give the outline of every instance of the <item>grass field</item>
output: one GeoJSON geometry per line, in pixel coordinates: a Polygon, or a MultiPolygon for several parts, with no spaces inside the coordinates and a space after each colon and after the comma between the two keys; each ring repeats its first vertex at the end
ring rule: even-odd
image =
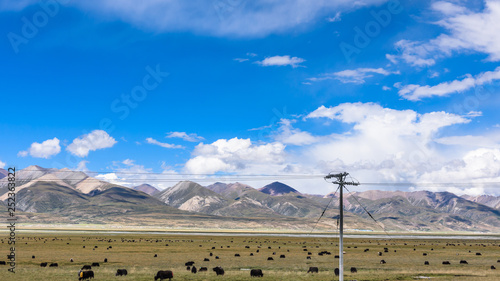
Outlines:
{"type": "MultiPolygon", "coordinates": [[[[259,268],[263,270],[265,277],[257,280],[339,280],[334,275],[333,269],[338,266],[338,239],[309,237],[303,238],[255,236],[218,236],[122,234],[18,234],[16,248],[16,274],[8,273],[9,265],[0,265],[0,280],[78,280],[78,271],[83,265],[98,261],[101,267],[93,267],[96,280],[152,280],[157,270],[173,270],[175,280],[252,280],[248,269],[259,268]],[[197,268],[208,267],[209,271],[195,274],[190,273],[183,264],[188,261],[194,261],[197,268]],[[218,277],[211,269],[216,266],[224,267],[225,275],[218,277]],[[39,266],[41,262],[58,263],[58,268],[43,268],[39,266]],[[116,269],[127,269],[128,277],[115,277],[116,269]],[[306,274],[311,265],[319,268],[319,274],[306,274]],[[330,251],[331,255],[317,255],[322,251],[330,251]],[[268,257],[273,257],[274,261],[267,261],[268,257]],[[234,257],[237,252],[241,257],[234,257]],[[312,253],[307,260],[308,252],[312,253]],[[211,261],[203,261],[205,257],[211,261]],[[106,257],[108,262],[103,262],[106,257]]],[[[500,280],[500,249],[498,240],[431,240],[345,239],[344,244],[345,280],[415,280],[419,277],[430,277],[434,280],[481,280],[485,281],[500,280]],[[350,273],[350,267],[357,267],[357,273],[350,273]],[[446,266],[441,263],[446,260],[452,264],[446,266]],[[459,264],[460,260],[466,260],[469,264],[459,264]],[[489,269],[493,264],[498,270],[489,269]],[[429,261],[430,265],[424,265],[424,261],[429,261]],[[383,259],[387,264],[379,263],[383,259]]],[[[4,238],[1,245],[1,254],[8,253],[8,241],[4,238]]]]}

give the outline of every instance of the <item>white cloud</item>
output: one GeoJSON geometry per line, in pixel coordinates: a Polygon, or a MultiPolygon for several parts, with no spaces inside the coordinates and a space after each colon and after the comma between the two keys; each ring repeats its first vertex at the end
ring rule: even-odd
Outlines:
{"type": "Polygon", "coordinates": [[[209,174],[217,172],[226,172],[245,171],[269,173],[271,171],[271,167],[275,167],[284,165],[285,153],[285,145],[276,142],[260,145],[252,144],[251,139],[244,139],[234,138],[228,140],[224,139],[220,139],[210,144],[199,143],[193,152],[193,157],[185,163],[185,168],[188,172],[198,174],[209,174]]]}
{"type": "Polygon", "coordinates": [[[88,169],[86,165],[87,163],[88,165],[89,161],[83,160],[79,162],[76,169],[78,171],[88,171],[88,169]]]}
{"type": "Polygon", "coordinates": [[[284,144],[288,144],[300,146],[305,145],[311,144],[317,142],[317,138],[313,136],[308,132],[302,131],[293,127],[292,124],[296,122],[296,120],[282,119],[280,121],[280,126],[274,136],[275,140],[284,144]]]}
{"type": "MultiPolygon", "coordinates": [[[[75,6],[84,12],[109,21],[119,20],[145,30],[157,32],[192,32],[198,34],[218,36],[247,37],[262,37],[271,34],[282,33],[302,27],[312,26],[315,22],[330,14],[383,3],[387,0],[359,0],[354,3],[348,0],[329,1],[315,0],[306,1],[300,0],[266,1],[268,0],[239,1],[229,0],[214,1],[194,0],[145,1],[127,0],[88,0],[86,1],[64,1],[66,6],[75,6]]],[[[39,1],[27,0],[3,0],[0,5],[0,9],[7,10],[20,10],[29,5],[35,5],[39,1]]]]}
{"type": "Polygon", "coordinates": [[[402,40],[396,43],[396,47],[401,53],[397,56],[386,57],[394,62],[396,58],[401,59],[414,66],[427,66],[435,64],[436,59],[450,56],[455,52],[459,52],[472,51],[489,55],[487,60],[494,61],[500,61],[500,39],[498,36],[498,19],[500,16],[500,2],[495,0],[486,0],[484,10],[480,12],[474,12],[450,2],[439,1],[432,4],[432,9],[443,14],[443,18],[435,23],[445,28],[448,32],[444,33],[433,39],[419,42],[414,41],[402,40]]]}
{"type": "Polygon", "coordinates": [[[379,181],[384,182],[412,181],[425,172],[438,169],[446,156],[439,153],[434,147],[434,140],[442,128],[453,125],[468,123],[470,119],[444,112],[433,112],[420,114],[412,110],[399,110],[384,108],[379,105],[371,103],[346,103],[333,107],[320,107],[306,116],[306,120],[324,118],[353,126],[346,131],[339,134],[323,137],[321,141],[310,146],[299,158],[313,165],[325,167],[324,173],[334,170],[352,170],[358,179],[373,182],[379,181]]]}
{"type": "Polygon", "coordinates": [[[132,159],[126,159],[122,161],[113,161],[112,167],[113,173],[100,174],[94,177],[99,179],[123,186],[132,187],[145,183],[147,183],[161,190],[162,190],[175,184],[181,180],[193,180],[193,177],[188,175],[181,175],[172,170],[163,163],[162,163],[161,167],[163,171],[160,173],[154,173],[152,168],[148,168],[142,165],[136,163],[136,161],[132,159]]]}
{"type": "Polygon", "coordinates": [[[65,149],[72,154],[81,157],[86,157],[90,151],[94,151],[100,149],[109,148],[113,146],[118,142],[114,138],[108,135],[108,133],[102,130],[95,130],[90,133],[86,134],[74,139],[73,142],[65,149]]]}
{"type": "Polygon", "coordinates": [[[400,88],[398,93],[402,97],[409,100],[415,101],[434,96],[447,96],[451,94],[465,91],[477,86],[481,86],[495,81],[500,79],[500,67],[498,67],[493,71],[489,71],[478,74],[474,77],[469,74],[461,80],[454,80],[450,82],[443,82],[434,86],[429,86],[427,85],[423,86],[412,84],[401,86],[398,84],[393,85],[400,88]]]}
{"type": "Polygon", "coordinates": [[[383,85],[382,90],[387,91],[391,90],[391,87],[385,86],[384,87],[383,85]]]}
{"type": "Polygon", "coordinates": [[[25,157],[29,155],[36,158],[43,158],[47,159],[59,153],[61,149],[59,139],[55,138],[44,141],[45,142],[39,143],[36,142],[32,143],[29,149],[25,151],[20,151],[17,156],[24,157],[25,157]]]}
{"type": "Polygon", "coordinates": [[[232,60],[234,60],[240,62],[250,61],[248,60],[250,59],[244,58],[236,58],[232,60]]]}
{"type": "Polygon", "coordinates": [[[301,66],[300,63],[304,62],[305,60],[301,58],[295,57],[291,57],[288,55],[284,55],[286,56],[278,56],[268,57],[263,60],[257,63],[263,66],[285,66],[289,65],[293,67],[294,68],[301,66]]]}
{"type": "Polygon", "coordinates": [[[166,138],[180,138],[186,141],[193,142],[204,140],[204,138],[194,133],[188,134],[185,132],[171,132],[167,134],[166,138]]]}
{"type": "Polygon", "coordinates": [[[308,80],[316,82],[317,81],[327,80],[332,79],[336,79],[344,83],[353,83],[360,84],[365,83],[365,79],[368,78],[373,77],[373,74],[379,74],[385,76],[392,74],[399,74],[399,72],[390,72],[382,68],[359,68],[352,70],[345,70],[337,72],[331,73],[326,73],[321,75],[317,77],[308,78],[308,80]]]}
{"type": "Polygon", "coordinates": [[[6,163],[1,161],[0,162],[0,168],[2,168],[3,169],[6,165],[6,163]]]}
{"type": "Polygon", "coordinates": [[[491,189],[490,191],[494,192],[493,188],[488,183],[500,181],[500,149],[493,149],[482,148],[470,151],[463,156],[463,158],[449,162],[442,166],[441,169],[425,173],[418,178],[422,182],[451,183],[456,183],[456,187],[452,185],[445,187],[439,185],[433,186],[426,186],[427,189],[434,190],[445,190],[459,194],[479,195],[484,194],[486,190],[491,189]],[[460,184],[461,182],[476,183],[472,185],[465,186],[460,184]]]}
{"type": "Polygon", "coordinates": [[[179,145],[171,144],[167,143],[163,143],[156,140],[152,138],[146,138],[146,141],[147,143],[157,145],[165,148],[169,148],[180,149],[184,148],[183,146],[179,145]]]}

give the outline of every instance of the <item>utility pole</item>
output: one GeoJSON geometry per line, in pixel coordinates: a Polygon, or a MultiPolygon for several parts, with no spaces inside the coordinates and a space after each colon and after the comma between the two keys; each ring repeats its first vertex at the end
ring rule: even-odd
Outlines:
{"type": "Polygon", "coordinates": [[[346,182],[345,180],[348,175],[350,175],[346,172],[336,174],[329,174],[325,176],[325,180],[327,179],[336,178],[336,181],[331,183],[339,185],[339,214],[340,218],[339,247],[339,281],[344,281],[343,276],[344,272],[343,267],[343,208],[344,210],[343,203],[343,190],[345,185],[355,185],[355,186],[359,185],[359,182],[346,182]]]}

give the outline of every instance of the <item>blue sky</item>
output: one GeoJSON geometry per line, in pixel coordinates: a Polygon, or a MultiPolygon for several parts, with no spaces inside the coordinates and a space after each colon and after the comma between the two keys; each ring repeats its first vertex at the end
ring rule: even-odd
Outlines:
{"type": "MultiPolygon", "coordinates": [[[[500,123],[499,119],[500,41],[498,37],[500,6],[499,1],[383,1],[379,0],[347,1],[266,1],[262,0],[152,1],[113,0],[95,1],[8,1],[0,3],[0,41],[3,114],[1,121],[0,167],[39,165],[44,167],[67,168],[104,172],[98,177],[127,185],[149,180],[161,189],[173,184],[158,178],[202,180],[206,174],[228,175],[315,175],[347,170],[362,182],[443,182],[500,182],[500,123]],[[127,173],[157,173],[152,175],[127,173]]],[[[491,185],[448,186],[411,186],[409,190],[426,189],[472,194],[499,194],[491,185]]],[[[288,179],[276,177],[304,192],[328,193],[332,186],[313,180],[288,179]]],[[[248,184],[258,187],[267,181],[247,179],[248,184]]]]}

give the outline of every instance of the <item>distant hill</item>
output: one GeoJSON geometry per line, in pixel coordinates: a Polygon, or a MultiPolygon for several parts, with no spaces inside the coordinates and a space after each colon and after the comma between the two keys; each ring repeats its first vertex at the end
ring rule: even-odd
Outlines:
{"type": "Polygon", "coordinates": [[[162,191],[154,196],[166,204],[177,208],[181,210],[199,212],[208,214],[219,208],[225,207],[229,204],[229,200],[222,196],[194,182],[188,181],[181,181],[175,185],[162,191]]]}
{"type": "Polygon", "coordinates": [[[153,186],[145,183],[138,186],[133,187],[132,189],[144,192],[145,193],[150,195],[154,195],[160,192],[160,191],[153,186]]]}
{"type": "Polygon", "coordinates": [[[222,195],[227,198],[236,198],[240,196],[242,194],[247,191],[255,190],[254,188],[248,185],[240,183],[239,182],[226,184],[218,182],[213,184],[206,187],[207,188],[217,193],[222,195]]]}
{"type": "Polygon", "coordinates": [[[283,194],[293,193],[300,194],[300,192],[289,186],[280,182],[273,182],[273,183],[266,185],[258,190],[262,192],[273,196],[285,195],[283,194]]]}
{"type": "MultiPolygon", "coordinates": [[[[153,187],[146,184],[133,188],[125,187],[90,177],[86,173],[67,169],[48,169],[37,166],[31,166],[25,169],[16,171],[17,185],[16,206],[23,221],[54,223],[97,223],[142,224],[174,227],[219,228],[279,228],[311,230],[318,218],[325,212],[318,229],[331,230],[335,228],[338,215],[338,194],[323,196],[302,194],[290,186],[277,182],[272,183],[258,190],[248,185],[240,183],[215,183],[206,187],[192,181],[182,181],[160,192],[153,187]]],[[[500,210],[498,209],[499,197],[491,196],[460,196],[447,192],[414,191],[416,192],[370,190],[362,192],[349,192],[344,195],[345,223],[346,228],[395,231],[451,231],[500,232],[500,210]],[[366,213],[365,209],[375,218],[376,222],[366,213]]],[[[4,177],[0,182],[0,205],[4,206],[7,199],[7,183],[4,177]]]]}
{"type": "Polygon", "coordinates": [[[0,179],[1,179],[7,176],[8,175],[8,171],[4,169],[0,168],[0,179]]]}
{"type": "Polygon", "coordinates": [[[478,196],[474,196],[464,195],[463,198],[470,201],[485,205],[491,207],[491,208],[500,209],[500,196],[482,195],[478,196]]]}

